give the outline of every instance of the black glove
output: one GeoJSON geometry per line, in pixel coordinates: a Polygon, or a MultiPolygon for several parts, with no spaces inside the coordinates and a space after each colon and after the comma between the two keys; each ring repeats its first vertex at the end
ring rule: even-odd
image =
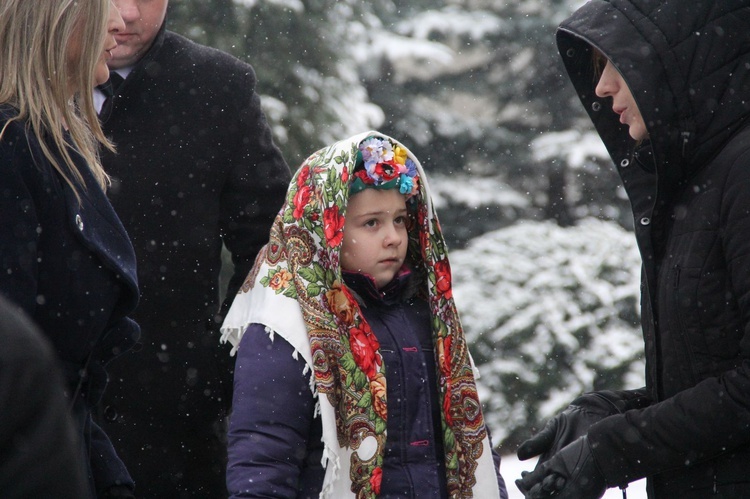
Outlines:
{"type": "Polygon", "coordinates": [[[563,411],[547,422],[543,429],[529,439],[523,442],[517,450],[517,455],[520,460],[525,460],[541,454],[537,467],[567,445],[586,433],[591,425],[611,415],[623,412],[624,404],[615,392],[604,391],[586,393],[577,398],[563,411]]]}
{"type": "Polygon", "coordinates": [[[524,495],[525,499],[542,499],[552,497],[556,499],[598,499],[604,494],[607,488],[606,482],[594,459],[586,436],[582,436],[564,448],[542,464],[536,467],[533,472],[522,472],[522,478],[515,481],[516,485],[524,495]]]}

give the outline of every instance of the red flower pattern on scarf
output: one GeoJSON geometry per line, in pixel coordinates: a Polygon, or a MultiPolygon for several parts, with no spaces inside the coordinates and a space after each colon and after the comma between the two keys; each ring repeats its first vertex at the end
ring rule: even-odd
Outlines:
{"type": "Polygon", "coordinates": [[[440,295],[447,299],[452,299],[452,291],[451,272],[449,263],[446,258],[435,263],[436,287],[440,295]]]}
{"type": "Polygon", "coordinates": [[[324,222],[324,231],[329,247],[338,247],[341,243],[343,239],[343,229],[345,221],[344,217],[340,215],[338,206],[335,205],[329,208],[326,208],[323,214],[324,222]]]}
{"type": "Polygon", "coordinates": [[[311,198],[312,190],[309,186],[305,185],[300,186],[299,190],[295,193],[293,202],[294,206],[293,217],[298,220],[302,218],[304,214],[304,209],[308,204],[311,198]]]}
{"type": "Polygon", "coordinates": [[[376,495],[380,494],[382,478],[382,467],[376,467],[373,471],[370,479],[370,483],[372,490],[376,495]]]}
{"type": "Polygon", "coordinates": [[[366,326],[368,330],[361,328],[353,327],[349,330],[351,350],[356,363],[369,379],[374,379],[381,362],[381,358],[376,354],[380,346],[378,341],[374,334],[370,331],[368,326],[366,326]]]}
{"type": "Polygon", "coordinates": [[[310,169],[309,167],[305,167],[301,169],[300,170],[296,180],[297,187],[300,188],[307,183],[309,178],[310,178],[310,169]]]}

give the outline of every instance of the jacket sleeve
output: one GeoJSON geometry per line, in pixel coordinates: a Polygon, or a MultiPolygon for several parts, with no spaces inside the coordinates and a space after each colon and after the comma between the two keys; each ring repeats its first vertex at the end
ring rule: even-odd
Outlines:
{"type": "MultiPolygon", "coordinates": [[[[610,486],[623,485],[640,478],[708,459],[750,444],[750,364],[748,345],[739,354],[737,366],[716,376],[707,378],[671,397],[642,409],[636,409],[604,419],[590,428],[589,437],[594,457],[610,486]]],[[[739,347],[750,344],[750,227],[750,197],[746,196],[750,188],[750,149],[733,158],[729,176],[726,180],[721,205],[721,248],[726,274],[731,282],[731,295],[735,298],[740,318],[739,347]]],[[[723,324],[724,329],[732,328],[732,324],[723,324]]]]}
{"type": "Polygon", "coordinates": [[[260,97],[255,91],[255,76],[252,72],[242,81],[246,88],[247,96],[241,108],[236,126],[240,128],[239,139],[232,157],[232,165],[221,195],[221,227],[224,243],[231,254],[234,270],[228,285],[226,299],[221,308],[221,318],[225,315],[233,299],[248,273],[260,248],[268,241],[271,225],[283,203],[291,176],[289,168],[273,139],[271,129],[261,108],[260,97]]]}
{"type": "Polygon", "coordinates": [[[295,359],[293,347],[279,336],[271,337],[262,325],[252,323],[242,338],[236,359],[233,404],[228,435],[227,487],[231,498],[263,497],[296,498],[298,491],[300,474],[306,454],[313,423],[315,402],[309,386],[309,374],[303,374],[304,361],[295,359]]]}

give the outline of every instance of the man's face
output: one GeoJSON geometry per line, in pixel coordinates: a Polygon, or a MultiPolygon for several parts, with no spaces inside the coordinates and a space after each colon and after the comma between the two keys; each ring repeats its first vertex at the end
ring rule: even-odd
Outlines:
{"type": "Polygon", "coordinates": [[[168,0],[114,0],[114,4],[118,9],[125,23],[125,30],[115,36],[118,46],[112,53],[113,57],[108,64],[111,69],[117,69],[133,65],[138,62],[151,46],[166,16],[168,0]]]}

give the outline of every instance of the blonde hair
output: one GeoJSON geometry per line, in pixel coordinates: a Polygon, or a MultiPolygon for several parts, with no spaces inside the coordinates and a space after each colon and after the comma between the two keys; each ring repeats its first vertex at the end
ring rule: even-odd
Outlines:
{"type": "MultiPolygon", "coordinates": [[[[0,104],[7,104],[17,109],[19,114],[10,121],[23,121],[33,134],[38,138],[45,156],[79,197],[76,185],[87,187],[71,153],[73,148],[83,157],[101,188],[105,190],[110,181],[99,160],[99,143],[114,151],[101,129],[93,103],[93,92],[95,67],[103,51],[111,0],[1,0],[0,5],[0,50],[3,55],[0,64],[0,104]],[[69,65],[68,54],[70,44],[75,44],[79,52],[69,65]],[[65,140],[64,127],[69,131],[72,145],[65,140]],[[77,89],[71,99],[71,88],[77,89]]],[[[0,141],[5,129],[0,130],[0,141]]]]}

